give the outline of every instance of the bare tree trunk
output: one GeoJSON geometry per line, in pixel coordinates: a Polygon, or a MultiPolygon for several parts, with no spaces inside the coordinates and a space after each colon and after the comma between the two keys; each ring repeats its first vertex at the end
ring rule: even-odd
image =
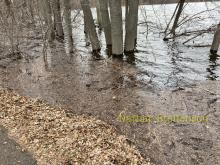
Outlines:
{"type": "Polygon", "coordinates": [[[85,18],[85,14],[84,17],[84,32],[87,36],[88,34],[88,26],[85,18]]]}
{"type": "Polygon", "coordinates": [[[219,48],[220,42],[220,22],[217,27],[216,33],[215,33],[211,48],[210,52],[212,53],[210,54],[217,54],[217,52],[219,48]]]}
{"type": "Polygon", "coordinates": [[[125,0],[125,22],[127,22],[128,15],[128,11],[129,7],[128,4],[128,0],[125,0]]]}
{"type": "Polygon", "coordinates": [[[64,23],[63,27],[64,35],[65,40],[67,44],[68,53],[72,53],[73,51],[73,44],[72,29],[71,14],[70,0],[63,0],[63,11],[64,23]]]}
{"type": "Polygon", "coordinates": [[[53,41],[55,39],[54,24],[52,17],[52,12],[50,2],[49,0],[41,0],[41,4],[42,8],[41,11],[46,23],[47,27],[47,32],[46,30],[47,36],[47,38],[49,42],[53,41]]]}
{"type": "MultiPolygon", "coordinates": [[[[97,23],[99,27],[99,29],[102,29],[102,18],[100,9],[100,5],[99,0],[96,0],[96,5],[97,19],[97,23]]],[[[105,0],[103,0],[103,1],[104,1],[105,0]]]]}
{"type": "Polygon", "coordinates": [[[95,53],[99,52],[101,48],[100,49],[100,44],[98,38],[95,27],[95,25],[92,14],[89,2],[89,0],[81,0],[81,4],[84,15],[84,17],[86,25],[86,29],[88,32],[89,39],[90,39],[93,51],[95,53]]]}
{"type": "Polygon", "coordinates": [[[138,2],[135,2],[136,4],[137,9],[136,7],[135,18],[135,33],[134,31],[135,35],[135,50],[136,48],[137,42],[138,28],[138,23],[139,9],[139,2],[141,1],[137,0],[136,1],[138,2]]]}
{"type": "Polygon", "coordinates": [[[47,23],[48,31],[48,38],[49,42],[53,41],[55,38],[55,34],[54,30],[53,26],[54,28],[54,23],[52,19],[52,13],[51,6],[49,0],[45,0],[45,5],[47,13],[47,17],[46,15],[47,19],[47,21],[48,25],[47,23]]]}
{"type": "Polygon", "coordinates": [[[128,18],[129,9],[128,0],[125,0],[125,31],[126,31],[128,24],[127,22],[128,18]]]}
{"type": "Polygon", "coordinates": [[[112,41],[112,55],[116,57],[121,57],[123,54],[123,30],[122,19],[122,15],[121,0],[110,0],[110,7],[111,23],[112,41]]]}
{"type": "Polygon", "coordinates": [[[127,26],[125,40],[125,51],[126,53],[130,53],[134,52],[135,47],[136,43],[137,35],[137,26],[138,16],[138,12],[139,0],[128,0],[129,10],[128,14],[127,23],[126,21],[127,26]]]}
{"type": "Polygon", "coordinates": [[[59,38],[64,39],[64,35],[62,23],[61,13],[60,4],[60,0],[51,0],[52,10],[53,8],[54,22],[55,26],[56,34],[59,38]]]}
{"type": "Polygon", "coordinates": [[[102,19],[102,26],[104,29],[105,37],[106,41],[106,45],[107,47],[111,47],[112,46],[111,31],[111,26],[109,14],[108,7],[108,0],[99,0],[100,8],[102,19]]]}
{"type": "Polygon", "coordinates": [[[164,39],[162,40],[166,41],[169,40],[165,37],[167,37],[167,32],[173,19],[174,18],[179,7],[179,2],[176,6],[176,7],[171,18],[168,23],[164,32],[164,39]]]}
{"type": "Polygon", "coordinates": [[[179,3],[178,11],[177,12],[173,25],[171,30],[171,34],[175,35],[176,28],[178,27],[178,22],[180,17],[183,10],[184,5],[185,1],[186,0],[180,0],[179,3]]]}

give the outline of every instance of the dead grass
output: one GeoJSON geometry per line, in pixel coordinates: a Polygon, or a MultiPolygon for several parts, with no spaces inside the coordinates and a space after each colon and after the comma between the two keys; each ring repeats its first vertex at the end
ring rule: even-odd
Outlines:
{"type": "Polygon", "coordinates": [[[145,161],[135,147],[129,143],[126,137],[117,134],[116,129],[104,122],[91,117],[84,116],[68,115],[65,110],[58,108],[54,108],[39,100],[33,100],[19,95],[14,92],[0,89],[0,124],[7,128],[10,136],[14,138],[22,147],[33,153],[39,164],[51,165],[66,164],[87,164],[91,165],[118,164],[128,165],[130,164],[134,165],[138,164],[142,165],[146,164],[150,165],[151,164],[145,161]]]}

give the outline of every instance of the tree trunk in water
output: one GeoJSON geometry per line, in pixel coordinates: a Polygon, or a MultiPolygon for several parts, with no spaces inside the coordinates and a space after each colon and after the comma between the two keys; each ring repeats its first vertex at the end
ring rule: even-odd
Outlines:
{"type": "Polygon", "coordinates": [[[100,49],[100,45],[96,31],[95,25],[92,14],[90,7],[89,0],[81,0],[81,5],[84,15],[84,19],[86,20],[84,20],[86,25],[86,29],[90,40],[91,42],[92,48],[94,53],[99,52],[101,48],[100,49]]]}
{"type": "Polygon", "coordinates": [[[185,1],[186,0],[180,0],[179,3],[178,11],[177,12],[173,25],[171,30],[171,34],[175,35],[175,31],[178,26],[178,22],[181,14],[182,13],[185,1]]]}
{"type": "Polygon", "coordinates": [[[128,1],[130,0],[125,0],[125,22],[128,17],[128,8],[129,10],[128,1]]]}
{"type": "Polygon", "coordinates": [[[137,6],[136,5],[137,9],[136,7],[135,17],[135,50],[136,48],[137,42],[138,28],[138,23],[139,9],[139,2],[141,1],[137,0],[136,1],[138,2],[134,2],[138,4],[136,4],[137,6]]]}
{"type": "Polygon", "coordinates": [[[121,0],[110,0],[110,7],[111,23],[112,41],[112,55],[114,55],[116,57],[121,57],[123,54],[123,30],[122,19],[122,15],[121,0]]]}
{"type": "Polygon", "coordinates": [[[100,10],[102,18],[102,26],[104,29],[105,37],[106,41],[106,45],[107,47],[111,47],[112,46],[111,31],[111,26],[109,14],[108,9],[108,0],[99,0],[100,8],[100,10]]]}
{"type": "Polygon", "coordinates": [[[220,38],[220,23],[219,23],[216,31],[214,37],[211,48],[210,52],[213,54],[217,54],[218,48],[219,50],[220,38]]]}
{"type": "Polygon", "coordinates": [[[85,19],[86,21],[85,16],[84,14],[84,32],[87,36],[88,34],[88,30],[87,21],[86,23],[85,19]]]}
{"type": "Polygon", "coordinates": [[[61,13],[60,4],[60,0],[51,0],[52,7],[53,11],[54,19],[55,24],[56,34],[59,38],[64,39],[64,35],[62,23],[61,13]]]}
{"type": "Polygon", "coordinates": [[[67,44],[68,53],[72,53],[73,51],[73,44],[72,29],[71,17],[71,13],[70,0],[63,0],[63,8],[64,6],[63,11],[64,23],[63,27],[64,35],[64,37],[67,44]]]}
{"type": "Polygon", "coordinates": [[[128,23],[127,25],[128,16],[129,8],[128,4],[128,0],[125,0],[125,30],[127,29],[128,23]]]}
{"type": "Polygon", "coordinates": [[[137,36],[137,30],[138,12],[139,0],[128,0],[129,9],[128,16],[126,24],[127,24],[126,30],[125,43],[125,52],[128,53],[133,53],[135,48],[137,36]]]}
{"type": "MultiPolygon", "coordinates": [[[[99,27],[99,29],[102,29],[102,18],[100,9],[100,5],[99,0],[96,0],[96,5],[97,19],[97,23],[99,27]]],[[[105,0],[103,0],[103,1],[104,1],[105,0]]]]}
{"type": "Polygon", "coordinates": [[[167,37],[168,33],[167,35],[167,32],[173,19],[174,18],[179,7],[179,2],[176,6],[176,7],[171,18],[168,23],[164,32],[164,39],[162,40],[167,41],[168,40],[167,37]]]}

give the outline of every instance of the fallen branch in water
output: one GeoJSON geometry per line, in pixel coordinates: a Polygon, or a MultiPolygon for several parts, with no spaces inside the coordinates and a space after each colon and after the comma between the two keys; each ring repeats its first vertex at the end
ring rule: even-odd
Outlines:
{"type": "Polygon", "coordinates": [[[207,29],[199,30],[187,31],[170,37],[168,37],[165,39],[168,40],[184,36],[189,36],[194,34],[199,35],[201,35],[207,33],[214,32],[214,25],[211,26],[207,29]]]}
{"type": "Polygon", "coordinates": [[[209,44],[205,45],[187,45],[187,47],[194,47],[198,48],[205,47],[211,47],[211,45],[209,44]]]}

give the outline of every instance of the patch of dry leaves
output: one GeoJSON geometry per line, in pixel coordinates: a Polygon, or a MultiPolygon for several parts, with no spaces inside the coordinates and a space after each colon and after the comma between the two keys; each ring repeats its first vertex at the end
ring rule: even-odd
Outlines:
{"type": "Polygon", "coordinates": [[[115,128],[109,125],[104,122],[91,117],[84,116],[68,115],[62,108],[54,108],[39,100],[34,100],[20,96],[14,92],[0,89],[0,124],[7,128],[11,137],[13,137],[20,145],[33,153],[39,164],[46,165],[50,164],[54,165],[63,164],[87,164],[91,165],[120,164],[127,165],[131,164],[134,165],[138,164],[143,165],[150,165],[150,163],[143,159],[135,147],[129,143],[127,139],[122,135],[118,135],[115,128]]]}

